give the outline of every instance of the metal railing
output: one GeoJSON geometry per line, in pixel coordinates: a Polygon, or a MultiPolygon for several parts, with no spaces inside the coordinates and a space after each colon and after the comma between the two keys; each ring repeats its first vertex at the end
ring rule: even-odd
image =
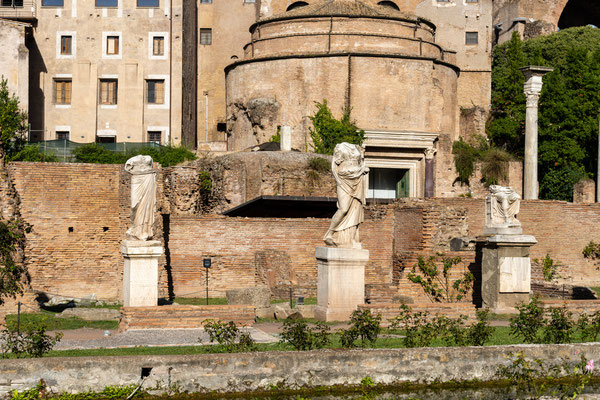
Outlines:
{"type": "Polygon", "coordinates": [[[37,8],[35,0],[0,0],[0,18],[16,19],[25,20],[29,20],[37,18],[37,8]]]}

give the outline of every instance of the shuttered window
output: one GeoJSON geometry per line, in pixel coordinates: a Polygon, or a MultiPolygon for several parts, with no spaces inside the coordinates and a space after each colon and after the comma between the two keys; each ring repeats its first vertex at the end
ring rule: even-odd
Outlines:
{"type": "Polygon", "coordinates": [[[212,29],[210,28],[201,28],[200,31],[200,44],[203,45],[211,45],[212,43],[212,29]]]}
{"type": "Polygon", "coordinates": [[[71,86],[72,82],[71,79],[55,79],[54,82],[55,87],[54,94],[54,104],[71,104],[71,86]]]}
{"type": "Polygon", "coordinates": [[[165,80],[147,80],[147,104],[164,104],[164,100],[165,94],[164,92],[165,88],[165,80]]]}
{"type": "Polygon", "coordinates": [[[153,50],[152,54],[155,56],[163,56],[164,54],[164,37],[162,36],[154,36],[153,39],[153,50]]]}
{"type": "Polygon", "coordinates": [[[106,50],[107,55],[118,55],[119,53],[119,36],[107,36],[107,41],[106,46],[107,52],[106,50]]]}
{"type": "Polygon", "coordinates": [[[465,41],[466,44],[469,45],[477,45],[478,43],[478,32],[466,32],[465,41]]]}
{"type": "Polygon", "coordinates": [[[63,55],[71,55],[72,53],[72,36],[68,35],[63,35],[65,36],[61,36],[61,47],[60,54],[63,55]]]}
{"type": "Polygon", "coordinates": [[[161,144],[161,140],[162,132],[160,131],[148,131],[148,141],[151,142],[158,144],[161,144]]]}
{"type": "Polygon", "coordinates": [[[101,105],[117,105],[117,95],[118,85],[116,79],[100,79],[100,97],[99,101],[101,105]]]}

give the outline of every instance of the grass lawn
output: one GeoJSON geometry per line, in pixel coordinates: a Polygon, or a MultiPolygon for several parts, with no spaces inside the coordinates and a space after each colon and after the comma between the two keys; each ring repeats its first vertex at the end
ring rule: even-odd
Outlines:
{"type": "MultiPolygon", "coordinates": [[[[174,302],[181,305],[206,305],[206,298],[193,298],[175,297],[174,302]]],[[[210,298],[209,296],[208,303],[210,305],[226,305],[227,303],[226,298],[210,298]]]]}
{"type": "MultiPolygon", "coordinates": [[[[22,329],[28,326],[37,326],[44,325],[48,331],[57,330],[68,330],[84,328],[90,328],[108,330],[117,329],[118,325],[118,321],[86,321],[77,317],[63,318],[57,318],[53,315],[49,313],[21,313],[21,317],[20,320],[22,329]]],[[[16,326],[18,318],[16,314],[10,314],[6,316],[6,321],[8,325],[16,326]]]]}

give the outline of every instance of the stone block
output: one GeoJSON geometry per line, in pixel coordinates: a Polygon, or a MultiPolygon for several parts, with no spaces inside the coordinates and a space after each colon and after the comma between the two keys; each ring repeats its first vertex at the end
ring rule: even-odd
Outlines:
{"type": "Polygon", "coordinates": [[[251,304],[258,308],[265,308],[270,306],[270,289],[266,286],[257,286],[257,287],[237,289],[227,290],[226,292],[227,304],[251,304]]]}
{"type": "Polygon", "coordinates": [[[68,308],[61,313],[56,315],[59,318],[65,318],[76,317],[88,321],[113,320],[119,320],[121,313],[117,310],[113,309],[101,308],[68,308]]]}
{"type": "Polygon", "coordinates": [[[596,195],[596,186],[594,181],[588,178],[586,178],[581,180],[574,185],[573,192],[573,203],[594,203],[596,195]]]}
{"type": "Polygon", "coordinates": [[[279,304],[275,304],[273,307],[273,311],[275,318],[275,319],[280,320],[286,319],[289,315],[293,313],[291,309],[287,303],[283,303],[279,304]]]}
{"type": "Polygon", "coordinates": [[[342,321],[347,320],[358,305],[365,304],[365,266],[369,258],[369,251],[362,249],[334,248],[326,247],[316,247],[316,254],[318,269],[317,307],[315,309],[315,318],[322,321],[342,321]]]}
{"type": "Polygon", "coordinates": [[[257,317],[265,319],[266,318],[274,318],[274,307],[270,306],[268,307],[259,307],[255,308],[255,313],[257,317]]]}
{"type": "Polygon", "coordinates": [[[297,306],[293,309],[301,313],[303,318],[314,318],[316,305],[296,305],[297,306]]]}
{"type": "Polygon", "coordinates": [[[129,240],[123,242],[121,249],[124,259],[123,284],[123,298],[125,307],[154,306],[158,305],[158,259],[162,255],[163,251],[160,241],[143,241],[129,240]]]}

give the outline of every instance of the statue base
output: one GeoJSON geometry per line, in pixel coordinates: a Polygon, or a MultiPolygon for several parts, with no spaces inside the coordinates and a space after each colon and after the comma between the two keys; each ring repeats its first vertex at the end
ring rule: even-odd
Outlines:
{"type": "Polygon", "coordinates": [[[364,304],[365,298],[365,266],[369,258],[369,251],[360,249],[344,248],[316,247],[316,256],[318,264],[317,306],[315,310],[315,319],[322,321],[343,321],[348,320],[353,311],[357,309],[357,305],[364,304]]]}
{"type": "Polygon", "coordinates": [[[123,298],[125,307],[152,306],[157,306],[158,302],[158,259],[163,253],[163,248],[160,241],[151,241],[125,240],[120,248],[124,258],[123,283],[123,298]]]}
{"type": "Polygon", "coordinates": [[[529,254],[530,247],[538,242],[532,235],[507,235],[497,234],[491,236],[480,238],[478,244],[482,251],[482,294],[483,306],[488,308],[495,313],[508,313],[515,312],[515,306],[522,302],[527,303],[529,299],[531,287],[531,264],[529,254]]]}

